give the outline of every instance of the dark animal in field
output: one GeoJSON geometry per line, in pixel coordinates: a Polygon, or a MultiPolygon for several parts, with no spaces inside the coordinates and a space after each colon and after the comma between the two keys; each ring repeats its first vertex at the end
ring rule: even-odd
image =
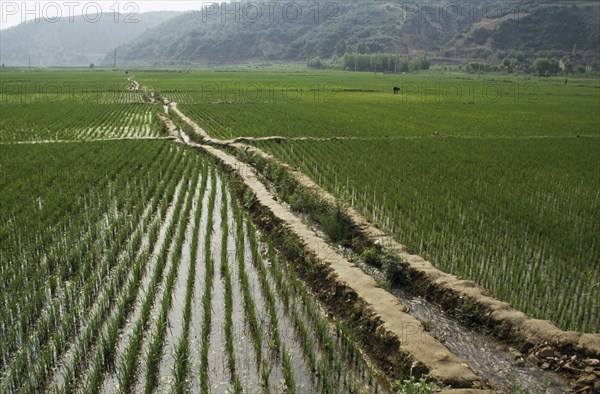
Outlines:
{"type": "Polygon", "coordinates": [[[398,93],[400,90],[400,88],[396,86],[394,86],[393,89],[393,94],[398,94],[398,93]]]}

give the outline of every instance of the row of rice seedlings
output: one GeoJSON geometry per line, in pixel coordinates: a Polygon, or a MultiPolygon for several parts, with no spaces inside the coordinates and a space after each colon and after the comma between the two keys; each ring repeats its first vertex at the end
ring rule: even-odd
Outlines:
{"type": "MultiPolygon", "coordinates": [[[[150,343],[149,350],[146,359],[145,392],[150,393],[154,391],[158,378],[158,372],[162,355],[165,331],[168,323],[168,315],[172,302],[172,292],[175,280],[176,280],[185,236],[185,231],[191,215],[191,209],[194,196],[190,191],[187,199],[182,220],[180,220],[175,240],[175,244],[171,256],[171,268],[166,279],[166,283],[158,319],[154,333],[150,343]]],[[[194,170],[190,185],[196,185],[200,173],[194,170]]]]}
{"type": "MultiPolygon", "coordinates": [[[[338,347],[344,351],[346,360],[354,365],[354,370],[359,371],[366,371],[367,377],[367,384],[373,387],[373,390],[376,394],[379,390],[378,378],[380,374],[377,372],[365,358],[362,351],[357,344],[359,343],[353,332],[346,324],[339,320],[336,320],[335,324],[337,332],[338,343],[338,347]]],[[[350,379],[347,375],[344,379],[350,379]]]]}
{"type": "MultiPolygon", "coordinates": [[[[66,373],[62,377],[63,392],[72,390],[73,384],[81,382],[79,378],[91,358],[84,357],[86,353],[92,351],[97,341],[102,339],[102,328],[114,304],[123,305],[118,296],[124,287],[124,280],[131,279],[131,270],[142,270],[137,266],[143,263],[145,265],[146,261],[137,260],[141,251],[137,250],[141,244],[143,227],[139,227],[135,235],[135,245],[128,246],[124,256],[120,254],[117,258],[122,262],[111,276],[108,289],[102,292],[90,319],[94,324],[88,323],[76,342],[77,347],[71,352],[71,356],[68,360],[69,364],[65,366],[66,373]],[[133,260],[134,264],[127,264],[133,260]]],[[[146,224],[157,210],[161,201],[160,194],[153,196],[152,209],[147,213],[146,224]]],[[[113,323],[111,341],[116,341],[117,330],[124,320],[120,320],[119,324],[113,323]]],[[[171,181],[170,189],[174,191],[175,182],[171,181]]],[[[58,380],[57,384],[62,383],[58,380]]]]}
{"type": "MultiPolygon", "coordinates": [[[[261,259],[259,262],[252,244],[251,247],[252,260],[257,271],[261,292],[265,300],[265,305],[269,318],[270,323],[268,333],[268,345],[272,352],[271,358],[278,361],[282,355],[281,360],[285,383],[287,392],[295,392],[296,386],[291,358],[281,339],[279,328],[279,320],[276,309],[276,301],[275,296],[267,280],[264,263],[261,259]]],[[[231,201],[236,222],[237,244],[237,250],[238,259],[244,258],[243,245],[245,234],[244,227],[243,212],[235,199],[231,201]]],[[[270,380],[271,373],[273,369],[268,359],[265,356],[258,365],[260,369],[262,389],[266,393],[270,392],[271,385],[270,380]]],[[[254,229],[247,227],[248,231],[252,232],[254,229]]],[[[241,276],[240,280],[245,281],[241,276]]]]}
{"type": "Polygon", "coordinates": [[[187,181],[189,178],[191,168],[187,168],[183,183],[183,185],[176,202],[172,219],[167,228],[164,242],[156,259],[154,270],[148,287],[149,291],[146,294],[142,302],[140,315],[134,327],[128,343],[124,351],[120,356],[120,362],[118,374],[118,379],[121,392],[129,392],[133,389],[139,360],[139,356],[142,345],[144,333],[147,328],[152,306],[157,295],[155,290],[161,281],[169,252],[171,240],[177,224],[178,224],[189,184],[187,181]]]}
{"type": "Polygon", "coordinates": [[[145,103],[93,105],[89,103],[70,103],[67,107],[70,111],[55,103],[43,103],[38,105],[37,111],[33,112],[28,105],[12,106],[17,110],[28,111],[25,120],[14,115],[13,120],[14,129],[7,130],[8,124],[4,124],[0,138],[5,141],[56,141],[91,140],[114,138],[155,136],[159,135],[159,130],[156,124],[151,121],[151,115],[152,107],[145,103]]]}
{"type": "Polygon", "coordinates": [[[111,247],[104,255],[101,261],[94,270],[93,264],[94,256],[88,256],[82,269],[73,280],[73,286],[66,288],[61,299],[56,299],[48,310],[47,314],[41,318],[38,324],[39,328],[13,360],[11,364],[11,369],[3,383],[3,387],[10,387],[15,390],[24,377],[26,368],[34,368],[35,372],[30,372],[37,376],[43,376],[50,372],[48,368],[50,359],[55,360],[64,350],[64,345],[68,344],[67,339],[77,326],[83,323],[83,317],[82,313],[90,307],[98,290],[98,286],[102,281],[108,266],[115,262],[120,246],[124,243],[126,235],[130,233],[132,229],[131,219],[135,221],[145,206],[139,205],[136,209],[132,218],[127,219],[126,215],[122,214],[116,224],[119,229],[116,237],[122,241],[112,243],[111,247]],[[41,359],[36,367],[31,367],[36,357],[42,355],[46,358],[41,359]],[[46,350],[42,351],[46,338],[52,342],[45,347],[46,350]],[[60,325],[56,330],[52,329],[60,323],[60,325]],[[125,225],[119,225],[119,221],[125,225]]]}
{"type": "Polygon", "coordinates": [[[139,91],[123,91],[116,90],[108,92],[95,92],[94,97],[98,102],[100,104],[125,104],[144,103],[143,93],[139,91]]]}
{"type": "Polygon", "coordinates": [[[151,117],[152,109],[149,105],[142,103],[133,103],[135,104],[121,105],[116,106],[110,105],[105,106],[110,110],[98,113],[96,108],[96,116],[91,123],[77,125],[75,129],[72,125],[66,131],[69,133],[62,137],[62,139],[90,140],[104,138],[146,137],[147,136],[158,136],[158,131],[156,126],[151,117]]]}
{"type": "MultiPolygon", "coordinates": [[[[45,369],[47,366],[57,362],[58,358],[69,348],[72,342],[69,341],[59,348],[56,347],[57,343],[51,341],[48,345],[42,352],[41,357],[36,360],[32,366],[32,371],[27,382],[27,386],[35,389],[40,385],[46,385],[47,375],[51,375],[54,371],[45,369]]],[[[97,303],[93,309],[91,305],[95,302],[95,296],[94,299],[89,299],[90,307],[94,311],[92,320],[84,317],[81,310],[75,306],[71,314],[74,318],[70,326],[63,325],[59,329],[67,328],[69,336],[72,336],[79,328],[83,326],[83,322],[87,320],[99,325],[101,321],[101,315],[97,313],[98,307],[97,303]]],[[[136,234],[127,240],[125,249],[119,248],[120,250],[118,255],[116,247],[110,251],[115,250],[111,256],[120,261],[122,254],[135,249],[140,241],[140,237],[136,234]]],[[[108,298],[100,298],[101,302],[99,306],[109,308],[108,298]]],[[[124,231],[131,232],[133,229],[129,223],[124,227],[124,231]]],[[[107,290],[99,289],[97,294],[101,295],[107,290]]],[[[92,280],[98,277],[98,273],[94,272],[92,280]]],[[[90,289],[93,282],[90,281],[90,286],[83,289],[90,289]]],[[[93,326],[93,324],[88,324],[87,327],[93,326]]],[[[71,320],[62,320],[66,322],[71,320]]]]}
{"type": "MultiPolygon", "coordinates": [[[[56,274],[55,270],[60,267],[57,263],[58,257],[44,256],[41,264],[39,264],[37,271],[29,272],[29,279],[23,283],[33,281],[32,286],[35,290],[30,298],[25,297],[27,302],[25,310],[22,311],[20,318],[23,324],[11,324],[10,328],[22,327],[25,331],[40,314],[44,303],[48,303],[50,300],[62,286],[62,281],[56,274]],[[45,279],[42,282],[40,278],[45,279]]],[[[64,246],[65,251],[62,255],[67,255],[67,261],[83,260],[84,256],[88,256],[89,251],[92,247],[101,248],[100,244],[93,246],[94,237],[99,237],[98,231],[91,231],[91,225],[86,225],[89,229],[85,238],[79,238],[77,232],[60,230],[60,234],[70,235],[76,234],[72,241],[66,243],[63,236],[62,242],[58,242],[59,245],[64,246]]],[[[103,216],[99,213],[106,210],[106,201],[108,200],[105,191],[104,194],[97,196],[95,200],[100,203],[87,209],[90,211],[98,210],[98,216],[103,216]]],[[[78,223],[70,223],[68,229],[79,228],[78,223]]],[[[10,336],[5,332],[2,337],[4,341],[10,341],[10,336]]],[[[99,229],[106,224],[99,220],[96,225],[99,229]]],[[[119,198],[127,199],[126,195],[123,192],[119,198]]],[[[24,337],[28,332],[24,331],[18,334],[24,337]]],[[[13,298],[17,298],[19,293],[15,292],[13,298]]],[[[80,219],[88,215],[78,215],[80,219]]],[[[124,184],[118,188],[122,189],[126,185],[124,184]]],[[[61,251],[56,252],[50,251],[55,255],[61,251]]],[[[126,181],[131,176],[125,176],[126,181]]],[[[36,266],[32,264],[29,266],[36,266]]]]}
{"type": "MultiPolygon", "coordinates": [[[[253,261],[257,266],[262,293],[266,300],[266,306],[271,324],[270,329],[270,336],[269,345],[272,350],[274,359],[279,359],[283,370],[284,378],[288,392],[295,392],[296,386],[293,369],[291,361],[291,357],[281,339],[279,328],[279,317],[276,310],[276,300],[275,295],[268,282],[266,272],[266,268],[264,262],[260,257],[256,259],[255,249],[252,249],[253,261]]],[[[269,380],[270,376],[270,369],[267,370],[267,365],[261,366],[263,386],[265,391],[269,391],[270,384],[269,380]]]]}
{"type": "MultiPolygon", "coordinates": [[[[55,253],[53,257],[51,253],[56,246],[65,246],[65,235],[70,235],[69,233],[65,234],[62,230],[68,226],[72,228],[84,228],[89,229],[91,223],[102,224],[98,222],[107,208],[106,204],[112,202],[107,198],[102,198],[111,187],[114,181],[113,177],[106,177],[97,188],[90,186],[83,192],[92,194],[93,201],[89,205],[87,199],[80,199],[74,204],[73,211],[82,213],[75,217],[75,222],[72,215],[65,215],[63,211],[57,209],[42,218],[40,225],[33,244],[24,245],[19,254],[15,249],[11,255],[23,264],[11,264],[6,267],[3,263],[1,274],[4,279],[0,284],[0,294],[7,309],[3,310],[3,318],[7,319],[4,313],[8,308],[7,301],[11,299],[16,300],[23,290],[22,283],[27,281],[36,283],[34,279],[40,279],[35,273],[41,271],[46,274],[45,279],[59,266],[55,264],[59,256],[64,256],[70,249],[60,250],[61,254],[55,253]],[[34,260],[41,264],[33,264],[34,260]],[[97,215],[90,215],[93,211],[97,215]]],[[[128,169],[123,166],[116,168],[114,175],[128,169]]],[[[116,155],[115,159],[119,160],[120,156],[116,155]]],[[[119,178],[119,180],[127,180],[127,178],[119,178]]],[[[25,217],[28,212],[22,212],[25,217]]]]}
{"type": "Polygon", "coordinates": [[[143,304],[148,294],[154,290],[150,288],[151,281],[157,264],[157,257],[166,242],[167,231],[174,219],[175,210],[178,205],[172,201],[178,201],[182,193],[185,180],[181,178],[185,171],[184,166],[178,166],[179,175],[166,178],[169,179],[169,190],[166,194],[168,199],[160,206],[160,210],[157,219],[160,223],[160,227],[157,236],[157,240],[152,249],[149,259],[142,269],[141,278],[138,282],[137,287],[137,296],[131,313],[124,325],[116,347],[117,358],[119,361],[116,368],[110,370],[107,377],[104,381],[103,388],[114,387],[118,386],[118,373],[121,369],[123,362],[122,356],[124,353],[128,344],[134,333],[134,328],[141,317],[143,304]]]}
{"type": "Polygon", "coordinates": [[[125,255],[119,257],[120,262],[115,271],[115,275],[111,277],[106,288],[101,294],[90,315],[86,320],[86,324],[82,326],[79,334],[73,343],[73,348],[69,353],[69,357],[66,358],[64,367],[65,373],[57,378],[62,379],[63,387],[63,391],[70,392],[73,386],[77,384],[76,379],[85,369],[86,364],[89,359],[87,358],[88,352],[93,351],[94,346],[101,333],[101,328],[116,300],[116,293],[119,289],[127,275],[128,263],[133,257],[141,243],[141,233],[136,231],[133,241],[127,245],[125,255]]]}
{"type": "Polygon", "coordinates": [[[246,264],[244,240],[243,219],[241,212],[238,211],[236,215],[236,226],[237,230],[236,245],[239,278],[241,286],[244,303],[244,309],[246,318],[248,323],[254,346],[256,362],[259,367],[264,365],[263,360],[262,347],[263,347],[261,331],[261,326],[259,322],[258,312],[254,298],[251,292],[249,280],[245,265],[246,264]]]}
{"type": "MultiPolygon", "coordinates": [[[[245,305],[242,291],[237,252],[237,238],[239,232],[236,227],[236,210],[231,208],[236,201],[228,191],[223,201],[228,205],[227,218],[229,224],[228,245],[234,245],[229,248],[228,255],[228,262],[230,270],[231,281],[233,285],[233,308],[232,312],[234,320],[233,339],[235,346],[234,352],[236,359],[236,365],[239,377],[244,383],[244,391],[249,392],[260,392],[262,387],[262,392],[269,392],[270,387],[264,385],[264,381],[268,382],[271,374],[279,372],[272,367],[275,367],[272,358],[265,356],[271,353],[268,348],[269,344],[268,335],[269,327],[265,325],[266,312],[263,313],[262,300],[256,292],[256,282],[253,282],[254,277],[250,271],[248,277],[253,293],[260,319],[263,326],[261,330],[263,349],[262,365],[256,362],[253,341],[248,341],[249,329],[246,319],[245,305]]],[[[246,267],[248,267],[248,262],[246,257],[246,267]]],[[[245,256],[250,256],[246,251],[245,256]]],[[[247,250],[247,245],[243,243],[247,250]]]]}
{"type": "MultiPolygon", "coordinates": [[[[343,383],[350,393],[357,392],[359,384],[363,382],[366,376],[368,385],[373,387],[374,392],[378,390],[377,383],[373,381],[374,372],[368,363],[364,360],[351,331],[341,321],[336,321],[335,339],[332,332],[332,328],[329,322],[323,316],[322,312],[304,286],[296,284],[297,291],[300,295],[308,315],[310,318],[316,331],[319,343],[326,354],[337,375],[338,382],[343,377],[343,383]]],[[[297,278],[292,267],[291,271],[290,280],[297,283],[297,278]]]]}
{"type": "Polygon", "coordinates": [[[179,341],[175,346],[174,354],[175,362],[173,369],[174,379],[174,391],[179,394],[189,391],[187,379],[189,373],[190,361],[190,344],[189,335],[191,316],[192,302],[196,276],[196,263],[199,258],[199,240],[203,198],[206,190],[208,177],[208,165],[203,165],[202,170],[201,182],[199,197],[197,201],[196,213],[192,230],[192,237],[190,249],[190,268],[186,284],[186,294],[185,303],[183,311],[183,327],[181,337],[179,341]]]}
{"type": "MultiPolygon", "coordinates": [[[[32,291],[32,295],[21,297],[17,302],[18,294],[15,295],[14,301],[6,312],[7,316],[5,321],[8,329],[3,334],[0,344],[2,351],[2,366],[11,365],[11,357],[16,356],[12,352],[23,346],[27,341],[31,330],[35,328],[40,315],[44,313],[43,309],[44,305],[51,305],[52,299],[60,285],[56,275],[49,274],[48,277],[49,288],[44,286],[36,287],[31,287],[32,291]],[[19,313],[19,317],[13,318],[15,313],[19,313]]],[[[72,258],[79,258],[83,253],[85,248],[87,248],[86,255],[90,248],[89,239],[86,239],[75,248],[71,250],[72,258]]],[[[20,285],[24,288],[30,288],[32,281],[20,285]]],[[[40,264],[40,271],[44,271],[48,266],[45,264],[40,264]]],[[[37,279],[38,273],[32,273],[33,279],[37,279]]],[[[93,236],[90,231],[88,236],[91,238],[93,236]]]]}
{"type": "Polygon", "coordinates": [[[226,198],[227,189],[226,188],[226,181],[221,181],[221,194],[222,198],[221,209],[221,228],[222,232],[221,247],[221,262],[220,269],[225,289],[225,324],[224,324],[226,343],[226,349],[229,369],[231,377],[231,382],[235,393],[241,393],[243,389],[239,376],[236,371],[236,363],[234,349],[234,341],[232,328],[233,324],[232,318],[233,312],[233,294],[231,276],[229,268],[228,249],[229,228],[228,219],[228,211],[229,207],[226,198]]]}
{"type": "Polygon", "coordinates": [[[203,313],[200,343],[200,386],[203,393],[209,392],[208,366],[208,351],[210,344],[210,336],[212,313],[211,303],[212,301],[212,292],[214,277],[214,263],[211,250],[211,241],[214,218],[215,202],[217,192],[216,187],[217,183],[214,166],[211,166],[211,189],[208,201],[208,208],[206,230],[206,234],[204,238],[204,262],[205,266],[204,285],[204,293],[202,296],[202,309],[203,313]]]}
{"type": "Polygon", "coordinates": [[[214,213],[216,194],[216,178],[214,166],[211,166],[211,191],[208,203],[208,209],[207,232],[204,240],[205,262],[205,282],[204,293],[202,299],[203,314],[202,327],[202,334],[200,346],[200,383],[201,391],[205,393],[210,392],[209,388],[208,363],[209,339],[210,337],[212,312],[211,307],[213,282],[214,280],[214,263],[211,251],[211,245],[212,231],[214,219],[214,213]]]}
{"type": "Polygon", "coordinates": [[[369,386],[374,383],[373,388],[374,392],[378,390],[377,382],[373,381],[374,372],[370,366],[364,359],[350,330],[338,320],[336,333],[343,333],[342,338],[334,334],[328,320],[326,320],[320,308],[306,288],[299,280],[295,272],[294,267],[288,266],[286,271],[288,279],[292,286],[295,290],[296,294],[300,296],[302,303],[316,333],[317,339],[337,377],[338,382],[343,377],[343,383],[350,393],[358,392],[359,382],[363,382],[366,373],[369,386]],[[343,347],[339,341],[344,338],[343,347]],[[344,347],[348,350],[346,353],[344,347]],[[350,357],[343,357],[346,355],[350,357]]]}
{"type": "MultiPolygon", "coordinates": [[[[290,285],[287,281],[276,257],[272,243],[269,243],[269,258],[271,270],[278,291],[285,308],[286,313],[289,315],[293,323],[296,334],[308,362],[312,370],[319,373],[319,379],[324,386],[324,390],[330,389],[330,392],[336,392],[335,387],[329,376],[331,371],[325,369],[325,365],[319,364],[318,350],[316,348],[316,344],[310,332],[305,320],[305,316],[299,312],[295,299],[295,295],[296,289],[290,285]]],[[[284,354],[284,375],[291,374],[291,367],[284,354]]],[[[252,249],[256,249],[258,254],[257,245],[252,249]]],[[[251,222],[247,224],[251,227],[251,222]]]]}
{"type": "MultiPolygon", "coordinates": [[[[222,281],[221,272],[217,265],[217,260],[221,254],[222,248],[221,242],[222,220],[220,209],[215,209],[214,222],[212,229],[213,233],[212,238],[214,240],[211,244],[211,252],[213,256],[215,265],[211,306],[212,310],[211,323],[211,329],[209,341],[209,380],[212,391],[233,391],[233,387],[231,384],[232,379],[227,362],[227,354],[225,350],[226,338],[224,327],[225,325],[225,315],[224,311],[225,301],[225,289],[222,281]]],[[[224,202],[225,197],[222,193],[222,178],[219,171],[217,171],[216,186],[215,208],[220,208],[224,202]]]]}
{"type": "MultiPolygon", "coordinates": [[[[11,350],[22,345],[22,339],[27,338],[29,329],[42,312],[42,308],[56,292],[57,288],[61,287],[63,282],[57,274],[56,270],[60,268],[58,257],[44,256],[39,265],[29,264],[22,272],[26,276],[17,281],[19,286],[14,289],[7,289],[5,295],[12,297],[15,302],[10,310],[6,312],[3,318],[10,330],[3,333],[0,343],[3,349],[2,365],[5,365],[11,350]],[[22,309],[16,301],[23,290],[29,288],[34,289],[29,296],[25,296],[21,300],[24,304],[22,309]],[[15,311],[19,313],[18,317],[19,321],[18,325],[11,317],[15,311]]],[[[63,246],[63,251],[56,252],[68,256],[67,261],[83,260],[90,257],[91,248],[101,248],[98,232],[89,230],[83,240],[73,231],[56,230],[55,234],[60,236],[63,242],[57,242],[58,245],[63,246]],[[72,234],[76,235],[72,240],[66,242],[64,237],[72,234]]],[[[106,211],[110,200],[105,193],[96,197],[97,204],[91,206],[88,211],[94,211],[93,218],[103,217],[102,212],[106,211]]],[[[82,222],[69,223],[69,228],[82,228],[82,222]]],[[[134,176],[132,172],[131,176],[119,177],[118,181],[127,181],[134,176]]],[[[101,221],[97,220],[96,228],[100,229],[105,224],[101,221]]],[[[89,220],[89,215],[79,215],[78,219],[89,220]]],[[[124,192],[117,197],[124,199],[128,197],[124,192]]],[[[117,190],[122,189],[125,184],[121,186],[114,185],[117,190]]],[[[67,218],[72,216],[61,213],[63,217],[67,218]]],[[[103,232],[106,237],[108,232],[103,232]]]]}
{"type": "MultiPolygon", "coordinates": [[[[131,276],[125,291],[122,295],[122,299],[119,303],[119,307],[116,314],[107,325],[108,328],[102,338],[100,349],[96,354],[92,371],[88,377],[85,392],[97,392],[102,382],[102,377],[106,367],[114,367],[115,349],[117,344],[119,328],[120,330],[136,298],[140,288],[139,283],[143,274],[143,270],[158,239],[158,234],[160,223],[160,216],[157,216],[156,220],[153,222],[149,237],[149,241],[147,246],[143,253],[138,256],[134,265],[134,272],[131,276]]],[[[195,179],[191,181],[194,183],[195,179]]]]}
{"type": "Polygon", "coordinates": [[[156,220],[152,224],[149,231],[149,240],[148,245],[136,259],[131,276],[123,290],[114,315],[106,324],[106,328],[100,339],[100,344],[97,348],[92,364],[92,369],[86,380],[86,385],[83,391],[88,393],[98,392],[101,385],[104,374],[108,368],[113,369],[114,367],[116,355],[115,349],[117,344],[119,332],[125,322],[137,296],[139,288],[138,283],[141,278],[144,266],[150,257],[150,251],[155,244],[158,238],[158,232],[160,228],[160,221],[156,220]]]}

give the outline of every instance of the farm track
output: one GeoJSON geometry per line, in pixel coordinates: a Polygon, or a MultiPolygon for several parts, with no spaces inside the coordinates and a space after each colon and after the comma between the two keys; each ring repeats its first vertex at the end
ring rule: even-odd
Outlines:
{"type": "MultiPolygon", "coordinates": [[[[493,298],[483,289],[471,281],[464,281],[436,269],[431,263],[416,255],[410,254],[405,247],[367,221],[360,213],[350,207],[350,216],[355,224],[372,242],[389,248],[407,264],[412,278],[418,278],[421,287],[429,293],[423,295],[433,299],[440,297],[438,301],[451,306],[464,298],[480,306],[485,323],[497,330],[498,335],[509,338],[510,343],[526,343],[535,349],[531,353],[540,356],[539,351],[550,344],[568,354],[580,353],[584,357],[598,357],[600,353],[600,339],[598,335],[562,331],[549,322],[530,318],[521,312],[514,310],[507,304],[493,298]]],[[[257,148],[241,143],[248,142],[270,140],[286,140],[286,137],[238,138],[226,141],[213,138],[204,130],[179,110],[175,103],[170,107],[202,140],[201,144],[189,143],[215,156],[232,168],[258,196],[261,203],[270,208],[273,213],[289,225],[298,220],[294,216],[287,216],[288,212],[280,212],[281,207],[259,182],[253,169],[213,146],[229,146],[241,148],[284,166],[305,186],[316,191],[330,203],[335,203],[335,198],[318,186],[308,177],[257,148]]],[[[304,241],[311,240],[310,230],[302,229],[292,225],[295,231],[304,241]]],[[[372,284],[367,284],[367,289],[358,288],[358,294],[369,294],[368,288],[372,284]]],[[[570,137],[535,136],[526,138],[578,138],[570,137]]],[[[323,259],[335,268],[337,259],[331,260],[323,259]]],[[[361,282],[348,274],[349,283],[361,282]]],[[[299,137],[289,140],[320,140],[311,138],[299,137]]],[[[455,370],[447,374],[456,377],[462,373],[455,370]]],[[[337,269],[343,272],[345,268],[342,263],[337,269]]],[[[428,360],[434,359],[435,355],[429,355],[428,360]]],[[[315,245],[323,241],[317,238],[315,245]]],[[[477,382],[477,377],[470,384],[477,382]]],[[[538,362],[544,362],[542,357],[538,362]]],[[[336,138],[325,138],[331,140],[336,138]]]]}

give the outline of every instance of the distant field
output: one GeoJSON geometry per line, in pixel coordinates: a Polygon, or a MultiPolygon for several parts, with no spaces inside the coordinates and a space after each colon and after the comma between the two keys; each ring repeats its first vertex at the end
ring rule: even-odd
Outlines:
{"type": "Polygon", "coordinates": [[[1,73],[0,92],[0,104],[2,108],[2,116],[0,120],[0,142],[22,142],[68,140],[86,140],[104,138],[141,137],[158,137],[158,126],[153,120],[153,107],[144,103],[142,93],[138,91],[126,91],[128,85],[126,76],[122,72],[102,71],[93,72],[87,71],[56,71],[5,71],[1,73]]]}
{"type": "Polygon", "coordinates": [[[179,103],[182,110],[192,116],[217,138],[230,138],[240,136],[295,136],[389,138],[437,134],[458,136],[485,137],[509,136],[514,137],[536,136],[595,135],[600,134],[600,118],[594,115],[600,102],[600,80],[591,78],[571,78],[565,87],[563,78],[547,78],[484,75],[479,79],[474,75],[452,73],[391,75],[363,73],[317,72],[298,72],[279,73],[239,72],[138,73],[138,79],[142,84],[161,91],[171,100],[179,103]],[[394,86],[401,88],[398,95],[391,94],[394,86]]]}
{"type": "Polygon", "coordinates": [[[329,72],[184,72],[178,73],[138,72],[138,81],[165,94],[212,135],[226,139],[240,136],[339,137],[336,141],[265,142],[256,144],[301,169],[317,182],[358,209],[410,247],[431,259],[441,269],[478,282],[517,308],[539,318],[551,319],[562,328],[598,332],[598,307],[600,303],[600,250],[598,241],[600,210],[600,79],[594,78],[558,78],[494,75],[477,76],[457,73],[441,73],[394,75],[329,72]],[[401,88],[398,95],[391,94],[393,85],[401,88]]]}

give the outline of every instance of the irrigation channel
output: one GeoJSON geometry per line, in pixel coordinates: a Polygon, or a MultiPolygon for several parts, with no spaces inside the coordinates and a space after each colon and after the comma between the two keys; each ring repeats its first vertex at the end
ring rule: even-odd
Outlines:
{"type": "MultiPolygon", "coordinates": [[[[426,325],[428,332],[447,346],[449,350],[466,361],[473,370],[484,379],[490,382],[494,386],[508,391],[515,382],[522,388],[531,392],[544,392],[548,394],[559,394],[572,391],[569,387],[568,381],[559,375],[551,371],[546,371],[527,363],[517,349],[510,349],[494,338],[475,328],[467,326],[450,315],[440,307],[431,303],[422,297],[413,295],[398,287],[394,287],[389,290],[408,308],[408,312],[426,325]]],[[[356,261],[358,265],[384,285],[386,281],[385,274],[378,268],[356,261]]]]}
{"type": "MultiPolygon", "coordinates": [[[[554,372],[541,369],[528,363],[520,352],[503,344],[496,338],[474,327],[467,326],[448,314],[440,307],[419,296],[416,296],[398,288],[392,288],[391,292],[406,308],[409,313],[423,323],[430,334],[442,343],[454,354],[466,361],[470,368],[474,370],[483,381],[495,388],[509,391],[517,388],[531,392],[542,392],[554,394],[574,392],[565,378],[554,372]]],[[[385,274],[375,267],[366,265],[358,259],[353,259],[354,263],[367,273],[376,279],[381,285],[385,286],[385,274]]],[[[195,145],[185,133],[179,130],[181,137],[185,143],[195,145]]],[[[326,237],[316,224],[312,223],[311,228],[322,237],[326,237]]],[[[190,124],[195,128],[200,128],[195,124],[190,124]]],[[[308,219],[304,217],[303,220],[308,223],[308,219]]],[[[339,253],[346,254],[344,250],[339,253]]]]}

